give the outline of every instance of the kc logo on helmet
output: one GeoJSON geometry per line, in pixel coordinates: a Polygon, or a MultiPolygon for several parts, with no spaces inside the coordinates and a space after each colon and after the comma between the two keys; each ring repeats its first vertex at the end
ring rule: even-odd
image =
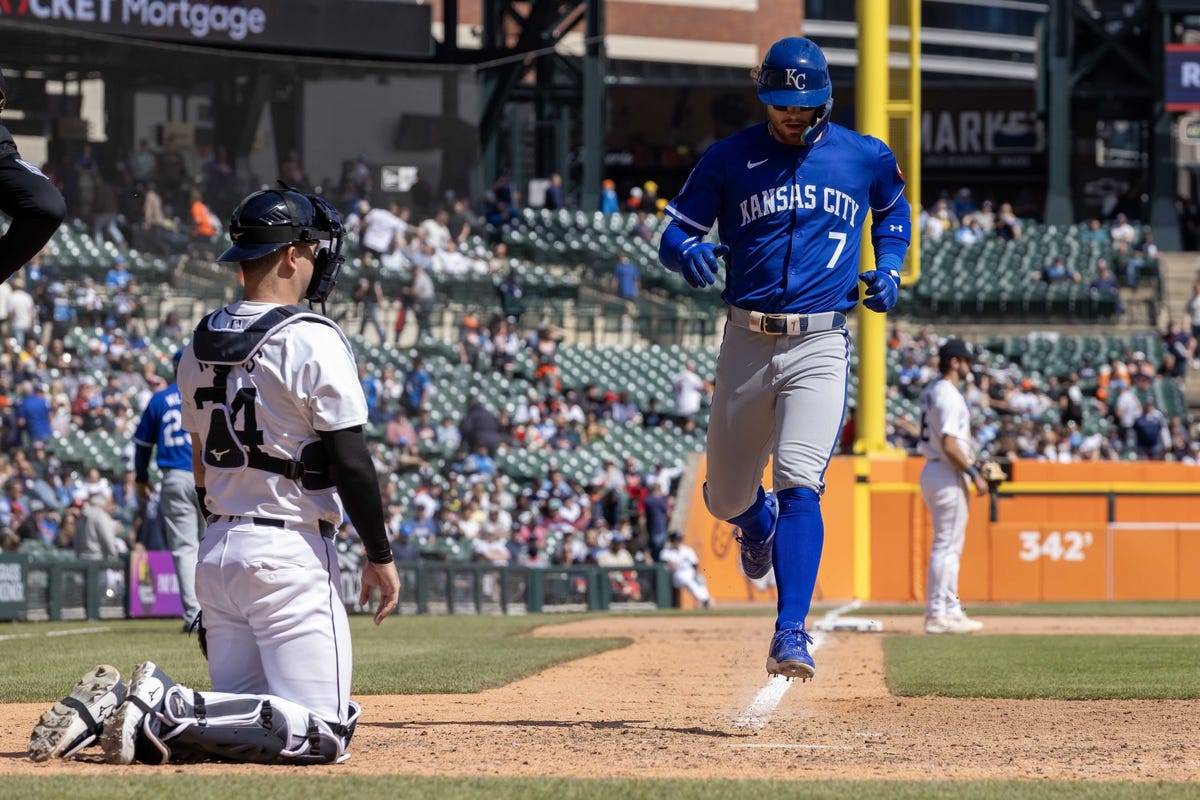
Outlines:
{"type": "Polygon", "coordinates": [[[793,87],[798,90],[802,90],[806,89],[806,74],[800,70],[792,68],[786,69],[785,85],[793,87]]]}

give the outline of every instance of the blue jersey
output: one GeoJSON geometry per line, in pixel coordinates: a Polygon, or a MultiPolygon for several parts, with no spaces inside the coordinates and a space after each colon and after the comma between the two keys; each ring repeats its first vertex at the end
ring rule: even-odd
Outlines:
{"type": "Polygon", "coordinates": [[[693,236],[708,233],[716,221],[721,241],[730,247],[723,300],[733,306],[769,313],[813,313],[850,310],[857,305],[861,241],[868,210],[873,211],[871,232],[876,251],[904,255],[910,239],[910,208],[903,195],[904,181],[892,151],[882,141],[831,123],[813,146],[787,146],[773,138],[765,121],[712,144],[701,157],[678,196],[667,205],[665,212],[693,236]]]}
{"type": "MultiPolygon", "coordinates": [[[[147,404],[133,438],[139,450],[145,449],[148,464],[148,450],[156,447],[157,463],[161,470],[174,469],[193,471],[191,437],[182,425],[180,389],[173,383],[166,388],[155,393],[147,404]]],[[[139,481],[145,480],[146,475],[139,474],[135,476],[139,481]]]]}

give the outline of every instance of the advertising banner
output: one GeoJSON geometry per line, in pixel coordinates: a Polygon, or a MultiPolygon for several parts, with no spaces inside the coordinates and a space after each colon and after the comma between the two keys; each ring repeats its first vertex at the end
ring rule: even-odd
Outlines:
{"type": "Polygon", "coordinates": [[[1200,45],[1190,44],[1167,44],[1165,58],[1166,74],[1164,88],[1167,111],[1188,111],[1200,109],[1200,45]]]}
{"type": "Polygon", "coordinates": [[[26,557],[13,553],[0,553],[0,620],[24,619],[27,611],[26,578],[26,557]]]}
{"type": "Polygon", "coordinates": [[[0,0],[0,18],[47,25],[67,32],[72,29],[163,40],[253,48],[336,52],[389,56],[426,57],[432,54],[431,5],[412,3],[386,3],[367,0],[343,0],[335,3],[324,0],[230,0],[211,2],[200,0],[0,0]]]}
{"type": "Polygon", "coordinates": [[[139,549],[130,554],[129,617],[182,617],[183,611],[178,582],[171,553],[164,551],[147,551],[139,549]]]}

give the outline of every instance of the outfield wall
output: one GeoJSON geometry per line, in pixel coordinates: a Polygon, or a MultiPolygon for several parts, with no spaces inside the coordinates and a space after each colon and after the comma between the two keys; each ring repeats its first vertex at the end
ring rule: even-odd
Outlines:
{"type": "MultiPolygon", "coordinates": [[[[1056,464],[1020,460],[1013,464],[1011,478],[994,497],[971,497],[969,528],[960,574],[960,595],[964,601],[1016,601],[1200,599],[1200,466],[1147,462],[1056,464]]],[[[821,600],[924,601],[926,560],[933,532],[917,483],[924,459],[912,457],[848,457],[833,458],[826,476],[827,488],[822,504],[826,530],[825,545],[815,598],[821,600]]],[[[696,479],[689,488],[685,538],[697,551],[711,592],[716,600],[774,602],[773,576],[758,582],[747,581],[737,569],[737,548],[730,525],[712,518],[703,504],[702,490],[705,461],[701,455],[696,479]]]]}

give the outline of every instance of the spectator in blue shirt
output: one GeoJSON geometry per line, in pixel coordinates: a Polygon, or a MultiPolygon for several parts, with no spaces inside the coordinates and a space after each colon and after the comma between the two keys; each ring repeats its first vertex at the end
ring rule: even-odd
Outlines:
{"type": "Polygon", "coordinates": [[[427,391],[431,382],[431,377],[424,367],[422,357],[418,354],[405,374],[402,397],[405,410],[411,416],[417,416],[422,409],[427,391]]]}
{"type": "Polygon", "coordinates": [[[546,189],[544,207],[549,210],[555,210],[564,208],[566,204],[561,174],[554,173],[550,176],[548,185],[546,189]]]}
{"type": "Polygon", "coordinates": [[[401,524],[400,529],[401,533],[407,536],[408,540],[417,546],[426,546],[433,542],[438,534],[438,527],[436,521],[429,517],[427,507],[421,503],[413,504],[412,516],[401,524]]]}
{"type": "Polygon", "coordinates": [[[613,271],[613,280],[619,296],[625,300],[633,300],[637,298],[640,281],[640,271],[637,266],[630,262],[626,254],[622,251],[618,256],[618,260],[613,271]]]}
{"type": "Polygon", "coordinates": [[[480,445],[473,453],[469,454],[465,460],[465,470],[473,475],[490,476],[494,474],[496,470],[496,464],[485,445],[480,445]]]}
{"type": "Polygon", "coordinates": [[[1119,283],[1109,268],[1106,259],[1101,258],[1096,261],[1097,276],[1089,282],[1089,289],[1092,293],[1101,294],[1112,294],[1115,298],[1114,313],[1119,316],[1125,312],[1120,298],[1119,283]]]}
{"type": "Polygon", "coordinates": [[[600,201],[600,212],[606,215],[618,213],[620,209],[619,199],[615,189],[615,182],[609,178],[602,181],[602,189],[600,201]]]}
{"type": "Polygon", "coordinates": [[[44,383],[34,382],[31,386],[27,385],[22,390],[24,395],[17,407],[17,423],[22,432],[26,446],[31,447],[35,441],[47,442],[52,436],[51,419],[51,410],[47,395],[48,388],[44,383]]]}
{"type": "Polygon", "coordinates": [[[113,267],[106,273],[105,282],[106,286],[110,291],[115,290],[123,290],[127,287],[132,278],[126,267],[126,260],[123,256],[117,255],[113,261],[113,267]]]}
{"type": "Polygon", "coordinates": [[[388,416],[387,410],[382,402],[383,396],[382,385],[378,378],[369,373],[365,364],[358,363],[358,374],[360,382],[366,401],[369,420],[373,423],[378,423],[386,420],[388,416]]]}

